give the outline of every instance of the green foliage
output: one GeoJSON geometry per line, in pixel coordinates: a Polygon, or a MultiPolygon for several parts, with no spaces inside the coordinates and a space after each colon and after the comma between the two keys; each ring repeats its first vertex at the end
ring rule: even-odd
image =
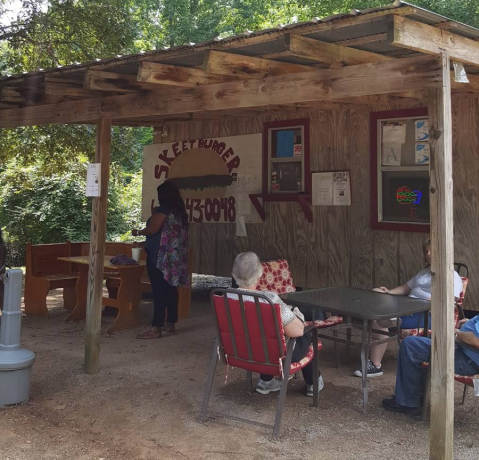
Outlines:
{"type": "MultiPolygon", "coordinates": [[[[8,27],[0,28],[0,41],[8,41],[9,51],[4,57],[4,64],[13,72],[28,71],[60,65],[93,60],[99,56],[112,56],[129,47],[136,34],[136,25],[130,16],[130,8],[134,2],[122,0],[22,0],[22,8],[18,13],[17,19],[8,27]]],[[[4,8],[8,9],[10,2],[4,1],[4,8]]]]}
{"type": "MultiPolygon", "coordinates": [[[[0,175],[0,220],[8,246],[9,262],[13,265],[23,265],[25,242],[48,243],[70,240],[75,241],[89,241],[90,235],[91,199],[85,196],[86,163],[75,163],[67,172],[45,176],[41,168],[35,167],[22,168],[12,164],[0,175]]],[[[110,181],[107,226],[107,240],[117,240],[130,233],[133,223],[138,227],[140,217],[138,212],[141,193],[141,174],[137,174],[125,185],[124,181],[114,178],[110,181]]]]}

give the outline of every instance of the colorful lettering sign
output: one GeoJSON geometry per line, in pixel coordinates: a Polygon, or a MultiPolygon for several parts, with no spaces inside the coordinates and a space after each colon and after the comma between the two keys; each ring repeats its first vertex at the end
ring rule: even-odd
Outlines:
{"type": "MultiPolygon", "coordinates": [[[[186,206],[190,222],[197,223],[211,222],[216,223],[232,223],[236,222],[237,206],[238,178],[248,174],[253,179],[248,181],[248,190],[244,190],[244,183],[241,188],[242,193],[255,194],[262,192],[262,134],[210,139],[199,139],[146,146],[144,150],[142,215],[145,220],[150,216],[153,208],[158,205],[156,188],[167,179],[175,183],[180,190],[186,206]]],[[[245,216],[245,222],[261,222],[255,210],[251,215],[245,216]]]]}

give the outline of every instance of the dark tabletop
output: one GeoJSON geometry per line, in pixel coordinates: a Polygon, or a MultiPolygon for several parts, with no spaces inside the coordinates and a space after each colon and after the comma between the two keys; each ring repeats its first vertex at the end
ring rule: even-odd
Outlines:
{"type": "Polygon", "coordinates": [[[375,292],[371,290],[367,290],[345,287],[330,287],[305,291],[290,293],[281,296],[286,303],[294,306],[311,308],[315,310],[326,311],[359,319],[374,320],[391,318],[426,311],[430,309],[430,302],[425,300],[415,299],[407,297],[375,292]]]}

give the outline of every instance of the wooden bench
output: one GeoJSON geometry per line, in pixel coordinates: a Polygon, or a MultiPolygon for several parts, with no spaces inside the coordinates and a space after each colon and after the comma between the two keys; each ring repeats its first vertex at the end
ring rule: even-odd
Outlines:
{"type": "MultiPolygon", "coordinates": [[[[46,300],[49,290],[63,288],[64,307],[68,310],[74,309],[76,302],[76,284],[78,277],[78,267],[74,264],[58,260],[58,257],[65,257],[89,255],[90,242],[68,242],[62,243],[34,245],[27,243],[26,250],[25,300],[25,312],[29,315],[48,316],[48,311],[46,300]]],[[[105,242],[105,255],[112,257],[122,253],[131,257],[133,244],[121,242],[105,242]]],[[[179,319],[188,319],[191,300],[191,288],[179,288],[179,319]]],[[[115,299],[120,283],[119,273],[112,270],[105,270],[106,285],[110,298],[115,299]]],[[[151,285],[145,268],[141,281],[141,293],[152,293],[151,285]]],[[[193,251],[190,247],[189,260],[190,286],[193,263],[193,251]]],[[[146,254],[143,249],[141,259],[146,260],[146,254]]]]}
{"type": "Polygon", "coordinates": [[[63,288],[63,293],[64,305],[66,309],[71,309],[75,306],[76,298],[76,294],[75,290],[78,274],[73,272],[69,263],[58,260],[58,257],[67,257],[71,255],[71,242],[66,243],[35,245],[27,242],[26,249],[26,267],[24,300],[25,306],[25,311],[27,315],[49,316],[46,301],[49,290],[63,288]]]}

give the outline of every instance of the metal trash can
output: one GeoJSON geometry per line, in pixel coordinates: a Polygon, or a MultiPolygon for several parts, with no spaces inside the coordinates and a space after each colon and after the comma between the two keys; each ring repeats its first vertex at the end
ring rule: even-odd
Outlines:
{"type": "Polygon", "coordinates": [[[5,287],[2,320],[0,327],[0,407],[22,403],[28,401],[30,393],[31,369],[35,360],[35,352],[20,347],[21,320],[22,316],[21,311],[22,271],[18,269],[6,270],[4,278],[5,287]]]}

